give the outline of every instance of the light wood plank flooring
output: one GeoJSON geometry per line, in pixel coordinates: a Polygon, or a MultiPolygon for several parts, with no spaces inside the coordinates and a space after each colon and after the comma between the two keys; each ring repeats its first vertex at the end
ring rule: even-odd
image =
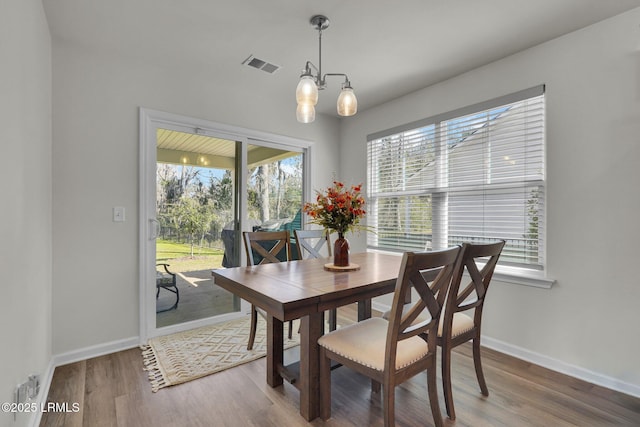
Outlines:
{"type": "MultiPolygon", "coordinates": [[[[56,368],[47,401],[62,403],[80,403],[80,413],[44,413],[40,426],[138,426],[199,426],[228,427],[249,426],[282,427],[307,426],[382,426],[381,395],[371,392],[369,380],[343,367],[333,371],[333,417],[325,422],[319,419],[308,423],[299,414],[298,391],[288,384],[272,389],[265,383],[265,358],[194,381],[152,393],[142,362],[139,348],[124,351],[56,368]]],[[[483,349],[484,370],[490,393],[488,399],[482,396],[477,385],[469,345],[464,345],[453,350],[453,393],[458,417],[454,422],[446,418],[441,383],[439,389],[441,409],[446,426],[497,427],[542,426],[546,427],[577,426],[640,426],[640,399],[625,395],[566,376],[488,349],[483,349]]],[[[426,375],[420,374],[396,388],[396,422],[398,426],[433,426],[426,393],[426,375]]],[[[286,351],[286,359],[297,359],[297,348],[286,351]]]]}

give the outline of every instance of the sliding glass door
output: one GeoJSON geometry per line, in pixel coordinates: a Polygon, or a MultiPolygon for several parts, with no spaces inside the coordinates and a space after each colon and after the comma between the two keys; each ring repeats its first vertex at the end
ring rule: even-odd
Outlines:
{"type": "Polygon", "coordinates": [[[237,252],[225,250],[228,246],[228,233],[234,233],[239,222],[235,193],[236,189],[237,151],[239,142],[215,137],[159,128],[157,132],[156,199],[156,218],[158,222],[158,235],[156,239],[156,265],[158,278],[176,286],[158,285],[156,300],[156,327],[163,327],[238,312],[241,304],[239,298],[214,285],[210,270],[225,266],[238,265],[240,256],[237,252]]]}
{"type": "Polygon", "coordinates": [[[214,284],[211,273],[212,269],[237,267],[246,264],[241,236],[242,231],[265,230],[293,230],[302,228],[302,205],[307,184],[305,177],[308,163],[309,147],[283,137],[255,138],[253,132],[234,128],[232,133],[228,127],[165,113],[141,110],[141,149],[140,258],[141,340],[243,316],[250,312],[249,304],[214,284]]]}

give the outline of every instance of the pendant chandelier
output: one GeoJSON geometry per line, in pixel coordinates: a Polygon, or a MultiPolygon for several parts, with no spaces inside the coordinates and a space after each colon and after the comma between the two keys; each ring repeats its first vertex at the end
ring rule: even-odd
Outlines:
{"type": "Polygon", "coordinates": [[[318,101],[318,91],[326,88],[326,77],[331,76],[341,76],[345,79],[342,85],[342,89],[338,97],[337,104],[337,111],[340,116],[352,116],[356,114],[357,110],[357,100],[354,93],[347,75],[342,73],[330,73],[322,74],[322,31],[329,27],[329,20],[326,16],[320,15],[316,15],[311,18],[310,23],[318,32],[319,46],[318,67],[308,60],[302,72],[296,91],[297,108],[296,113],[297,120],[302,123],[310,123],[314,121],[315,117],[315,106],[318,101]]]}

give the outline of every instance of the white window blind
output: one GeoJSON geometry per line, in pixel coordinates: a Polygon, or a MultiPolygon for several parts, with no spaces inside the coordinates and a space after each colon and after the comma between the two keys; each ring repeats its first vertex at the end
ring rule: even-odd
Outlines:
{"type": "Polygon", "coordinates": [[[368,224],[376,233],[368,233],[368,247],[395,251],[440,249],[464,242],[485,242],[504,238],[507,242],[500,263],[521,265],[541,269],[544,265],[544,196],[545,192],[544,161],[545,132],[544,123],[544,85],[368,136],[368,224]]]}

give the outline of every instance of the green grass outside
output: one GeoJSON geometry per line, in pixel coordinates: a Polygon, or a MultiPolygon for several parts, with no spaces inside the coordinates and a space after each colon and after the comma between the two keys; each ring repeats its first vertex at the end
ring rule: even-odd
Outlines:
{"type": "Polygon", "coordinates": [[[191,248],[189,244],[185,244],[159,239],[156,242],[156,263],[166,263],[171,265],[170,270],[176,272],[181,272],[196,271],[221,267],[224,251],[220,249],[201,247],[198,246],[194,247],[194,257],[191,259],[191,248]]]}

